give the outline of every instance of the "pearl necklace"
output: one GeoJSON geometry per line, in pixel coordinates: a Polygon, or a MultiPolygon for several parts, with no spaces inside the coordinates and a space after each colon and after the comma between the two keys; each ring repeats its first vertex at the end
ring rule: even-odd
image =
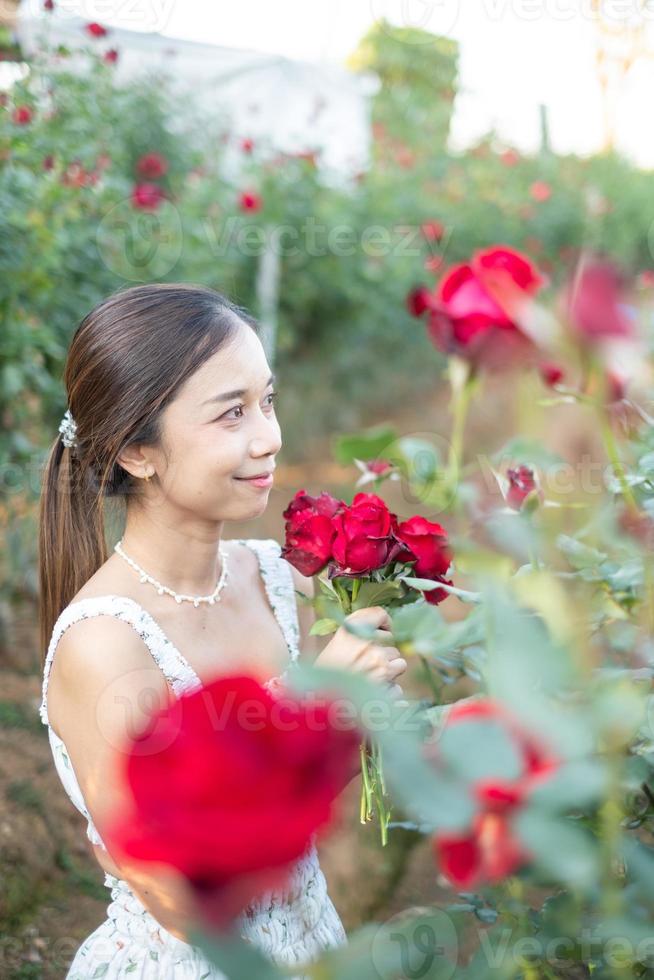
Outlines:
{"type": "Polygon", "coordinates": [[[132,559],[126,555],[122,548],[122,538],[113,546],[115,551],[131,565],[139,574],[141,583],[148,582],[155,586],[159,595],[166,593],[174,597],[178,604],[184,601],[192,601],[196,609],[201,602],[213,605],[220,600],[220,594],[226,582],[227,574],[227,554],[222,543],[219,546],[219,552],[222,562],[222,571],[215,590],[210,596],[193,596],[178,594],[149,575],[132,559]]]}

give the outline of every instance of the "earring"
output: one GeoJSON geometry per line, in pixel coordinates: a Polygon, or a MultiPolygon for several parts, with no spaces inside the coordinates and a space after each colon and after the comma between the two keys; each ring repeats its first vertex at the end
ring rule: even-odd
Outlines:
{"type": "Polygon", "coordinates": [[[150,474],[146,474],[144,480],[145,478],[145,482],[149,482],[150,478],[150,474]]]}

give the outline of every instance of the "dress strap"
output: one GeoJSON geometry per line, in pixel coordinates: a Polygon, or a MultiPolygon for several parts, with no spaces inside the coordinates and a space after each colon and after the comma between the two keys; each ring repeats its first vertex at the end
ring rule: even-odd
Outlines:
{"type": "Polygon", "coordinates": [[[267,596],[286,641],[291,662],[295,662],[299,656],[300,633],[294,582],[290,565],[281,555],[282,547],[278,541],[272,539],[249,539],[244,542],[256,551],[267,596]]]}
{"type": "Polygon", "coordinates": [[[189,666],[147,611],[131,598],[118,595],[106,595],[78,600],[68,605],[62,612],[55,624],[49,645],[44,666],[41,703],[38,710],[43,724],[48,725],[47,704],[47,690],[54,654],[60,638],[68,627],[81,620],[100,615],[109,615],[118,618],[132,626],[147,646],[155,662],[165,676],[175,695],[179,696],[197,681],[189,666]]]}

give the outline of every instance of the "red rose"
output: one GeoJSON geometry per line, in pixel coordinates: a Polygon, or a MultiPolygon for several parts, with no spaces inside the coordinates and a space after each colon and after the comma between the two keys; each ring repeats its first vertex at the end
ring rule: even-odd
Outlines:
{"type": "Polygon", "coordinates": [[[433,299],[432,295],[425,286],[415,286],[408,294],[406,300],[406,305],[409,312],[414,316],[419,316],[431,307],[433,299]]]}
{"type": "Polygon", "coordinates": [[[428,313],[428,333],[435,346],[444,353],[454,353],[487,367],[502,366],[519,355],[531,354],[533,344],[520,328],[519,320],[526,302],[538,291],[545,281],[528,257],[508,247],[495,246],[489,249],[475,253],[471,261],[453,267],[442,279],[435,293],[416,297],[416,308],[428,313]]]}
{"type": "Polygon", "coordinates": [[[561,366],[553,362],[544,362],[539,365],[539,369],[542,380],[547,386],[552,387],[563,380],[565,372],[561,366]]]}
{"type": "MultiPolygon", "coordinates": [[[[413,576],[420,578],[426,578],[452,585],[452,581],[444,579],[452,559],[446,531],[440,524],[432,522],[421,516],[417,515],[394,526],[394,536],[404,547],[395,556],[395,560],[406,562],[415,561],[413,568],[413,576]]],[[[445,589],[434,589],[423,592],[425,599],[432,604],[438,604],[450,595],[445,589]]]]}
{"type": "Polygon", "coordinates": [[[139,175],[149,180],[161,178],[167,172],[168,168],[168,162],[164,156],[156,152],[151,152],[143,155],[139,158],[136,165],[136,169],[139,175]]]}
{"type": "Polygon", "coordinates": [[[86,25],[85,29],[88,34],[95,38],[105,37],[108,33],[108,29],[102,25],[96,22],[91,22],[86,25]]]}
{"type": "Polygon", "coordinates": [[[52,154],[48,154],[43,159],[42,166],[45,171],[52,170],[54,168],[55,160],[54,156],[52,154]]]}
{"type": "Polygon", "coordinates": [[[113,64],[117,62],[119,55],[118,49],[113,48],[108,50],[103,54],[103,59],[106,63],[113,64]]]}
{"type": "Polygon", "coordinates": [[[574,330],[581,340],[594,342],[615,338],[633,339],[635,331],[625,309],[626,300],[624,276],[610,260],[591,258],[583,261],[568,285],[565,296],[569,317],[574,330]]]}
{"type": "Polygon", "coordinates": [[[310,496],[303,490],[299,490],[283,513],[286,524],[285,544],[281,551],[281,555],[302,573],[307,576],[318,574],[332,558],[332,545],[336,532],[333,520],[334,515],[347,504],[334,498],[329,494],[323,491],[318,498],[310,496]]]}
{"type": "Polygon", "coordinates": [[[270,887],[281,887],[294,861],[300,858],[312,842],[312,835],[329,822],[334,801],[353,769],[361,735],[355,728],[333,727],[330,704],[323,698],[305,703],[288,695],[280,700],[251,676],[224,676],[173,701],[151,718],[146,729],[132,739],[125,755],[124,776],[134,799],[129,812],[115,815],[101,829],[102,836],[123,857],[172,865],[186,877],[195,890],[204,913],[217,925],[228,925],[253,898],[270,887]],[[283,724],[279,724],[279,712],[283,710],[283,724]]]}
{"type": "Polygon", "coordinates": [[[29,106],[23,105],[19,105],[13,111],[12,116],[12,120],[15,124],[24,125],[28,124],[32,121],[33,113],[29,106]]]}
{"type": "Polygon", "coordinates": [[[517,750],[521,763],[518,777],[507,779],[497,772],[489,772],[488,777],[475,779],[468,787],[476,805],[476,811],[469,827],[460,832],[437,832],[432,840],[432,852],[442,872],[456,888],[474,888],[499,881],[522,866],[531,856],[515,834],[512,825],[512,818],[526,802],[534,787],[551,776],[559,764],[558,760],[500,704],[488,698],[476,702],[455,705],[450,709],[440,739],[447,738],[447,731],[461,722],[490,721],[500,725],[511,738],[517,750]]]}
{"type": "Polygon", "coordinates": [[[333,556],[338,566],[337,575],[344,573],[355,575],[367,574],[388,564],[399,549],[391,534],[392,526],[392,515],[384,501],[375,494],[362,492],[356,494],[350,506],[333,518],[336,532],[332,547],[333,556]]]}
{"type": "Polygon", "coordinates": [[[512,149],[507,149],[501,154],[500,158],[502,162],[505,166],[514,166],[519,163],[521,158],[519,153],[512,149]]]}
{"type": "Polygon", "coordinates": [[[248,138],[243,138],[241,141],[241,149],[243,153],[250,154],[253,152],[254,147],[254,143],[252,139],[248,138]]]}
{"type": "Polygon", "coordinates": [[[81,165],[79,161],[75,160],[70,163],[66,168],[61,178],[62,182],[65,186],[78,187],[83,187],[92,185],[97,181],[97,177],[93,172],[89,171],[81,165]]]}
{"type": "Polygon", "coordinates": [[[239,197],[239,206],[242,211],[250,211],[255,212],[260,210],[262,206],[262,199],[256,192],[242,192],[239,197]]]}
{"type": "Polygon", "coordinates": [[[516,468],[508,468],[507,473],[509,484],[506,494],[506,501],[509,506],[517,511],[521,510],[526,499],[533,494],[537,495],[541,500],[543,496],[542,492],[537,483],[533,470],[524,464],[516,468]]]}
{"type": "Polygon", "coordinates": [[[440,242],[445,232],[445,228],[441,221],[435,220],[424,222],[421,226],[421,230],[426,240],[432,242],[436,241],[440,242]]]}
{"type": "Polygon", "coordinates": [[[530,193],[533,199],[539,202],[543,202],[547,200],[551,197],[552,191],[550,185],[543,181],[536,181],[530,185],[530,193]]]}
{"type": "Polygon", "coordinates": [[[157,208],[166,197],[160,187],[154,184],[148,183],[139,183],[134,186],[131,197],[131,200],[134,207],[144,210],[153,210],[157,208]]]}

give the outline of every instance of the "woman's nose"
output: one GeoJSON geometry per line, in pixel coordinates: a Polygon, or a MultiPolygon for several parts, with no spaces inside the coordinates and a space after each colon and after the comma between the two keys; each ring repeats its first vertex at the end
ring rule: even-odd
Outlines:
{"type": "Polygon", "coordinates": [[[274,455],[281,449],[282,443],[280,426],[277,420],[263,417],[260,423],[256,434],[251,443],[251,450],[254,455],[274,455]]]}

